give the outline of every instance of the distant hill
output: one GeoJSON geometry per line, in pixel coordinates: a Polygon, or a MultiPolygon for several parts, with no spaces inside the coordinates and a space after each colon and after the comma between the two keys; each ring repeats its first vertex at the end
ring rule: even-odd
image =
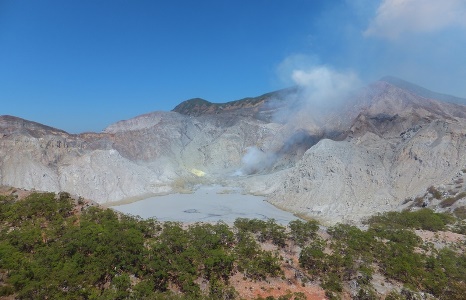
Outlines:
{"type": "Polygon", "coordinates": [[[289,94],[296,92],[297,86],[268,93],[267,93],[257,97],[249,97],[224,103],[213,103],[201,98],[195,98],[184,101],[175,107],[172,111],[185,115],[198,117],[198,116],[223,113],[236,112],[240,112],[241,115],[246,115],[253,116],[262,120],[266,114],[266,111],[270,109],[266,104],[272,100],[276,103],[283,102],[289,94]]]}
{"type": "Polygon", "coordinates": [[[390,76],[385,76],[380,80],[387,82],[400,88],[404,89],[424,98],[432,99],[452,103],[466,105],[466,99],[445,94],[434,92],[432,91],[417,85],[396,77],[390,76]]]}

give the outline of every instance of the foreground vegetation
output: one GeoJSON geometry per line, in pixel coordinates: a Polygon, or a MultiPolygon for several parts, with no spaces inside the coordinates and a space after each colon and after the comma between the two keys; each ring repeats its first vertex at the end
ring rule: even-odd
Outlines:
{"type": "MultiPolygon", "coordinates": [[[[413,229],[436,231],[443,230],[457,222],[454,217],[424,209],[413,212],[391,212],[367,219],[367,230],[340,224],[320,232],[317,222],[292,221],[286,228],[273,221],[237,219],[232,227],[225,224],[195,224],[188,226],[173,222],[161,223],[153,219],[147,220],[118,214],[111,210],[90,206],[77,205],[67,193],[35,193],[18,202],[11,196],[0,196],[0,296],[12,295],[20,299],[233,299],[239,297],[229,280],[234,273],[241,273],[244,280],[261,281],[265,283],[272,278],[284,278],[283,266],[287,263],[280,253],[294,251],[299,258],[297,277],[303,285],[314,283],[325,289],[328,298],[337,298],[348,295],[355,299],[380,299],[380,295],[373,286],[375,274],[379,274],[398,287],[389,293],[386,299],[416,299],[416,293],[421,291],[440,299],[463,299],[466,294],[466,257],[463,244],[456,247],[440,247],[424,242],[414,233],[413,229]],[[264,250],[263,244],[273,245],[271,252],[264,250]]],[[[301,293],[288,293],[279,299],[304,299],[301,293]]]]}

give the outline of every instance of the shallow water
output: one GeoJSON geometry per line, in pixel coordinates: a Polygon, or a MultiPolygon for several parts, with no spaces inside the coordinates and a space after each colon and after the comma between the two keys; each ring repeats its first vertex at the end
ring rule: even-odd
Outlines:
{"type": "Polygon", "coordinates": [[[160,221],[176,221],[189,223],[198,222],[208,222],[213,223],[222,221],[228,224],[232,224],[236,218],[245,218],[266,220],[273,218],[279,223],[284,225],[293,220],[298,219],[297,217],[290,213],[277,208],[265,201],[263,197],[241,194],[239,190],[232,190],[227,188],[216,186],[202,186],[191,194],[173,194],[162,196],[153,197],[127,204],[110,207],[125,214],[138,215],[145,219],[153,217],[160,221]]]}

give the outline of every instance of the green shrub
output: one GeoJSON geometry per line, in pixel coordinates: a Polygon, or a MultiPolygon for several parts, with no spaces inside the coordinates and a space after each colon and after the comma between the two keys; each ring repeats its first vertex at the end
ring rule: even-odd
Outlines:
{"type": "Polygon", "coordinates": [[[275,219],[270,219],[266,221],[254,219],[249,219],[239,218],[235,220],[234,225],[240,232],[250,232],[256,234],[259,241],[261,242],[270,241],[277,246],[284,247],[286,243],[287,236],[285,232],[286,228],[276,223],[275,219]]]}
{"type": "Polygon", "coordinates": [[[323,241],[316,241],[302,249],[299,258],[299,262],[301,267],[309,271],[309,273],[315,277],[319,275],[324,274],[329,268],[327,261],[327,254],[324,253],[324,245],[323,241]]]}
{"type": "MultiPolygon", "coordinates": [[[[370,284],[375,268],[389,279],[398,281],[414,291],[405,290],[401,293],[392,292],[386,297],[393,300],[419,296],[419,290],[441,299],[463,299],[466,292],[466,255],[458,250],[431,248],[429,252],[420,251],[424,244],[412,229],[441,230],[453,222],[452,216],[425,209],[413,212],[389,212],[372,217],[368,220],[369,230],[362,230],[354,226],[341,224],[328,228],[329,237],[325,240],[317,235],[318,224],[314,222],[292,221],[288,230],[271,219],[267,221],[238,219],[232,229],[224,223],[183,225],[175,222],[160,223],[155,220],[142,220],[136,217],[120,215],[111,210],[91,207],[74,216],[73,203],[68,194],[36,193],[21,201],[0,196],[0,272],[5,275],[0,286],[0,296],[12,295],[21,299],[231,299],[238,296],[228,283],[233,273],[240,271],[250,280],[266,280],[271,277],[283,277],[279,252],[265,251],[259,241],[269,241],[281,247],[291,240],[302,247],[296,272],[312,275],[312,279],[320,281],[329,299],[339,299],[349,281],[356,280],[359,287],[354,299],[373,299],[377,297],[370,284]],[[175,295],[168,290],[172,287],[181,294],[175,295]],[[198,285],[201,279],[204,286],[198,285]]],[[[303,295],[289,293],[279,299],[304,299],[303,295]]],[[[466,214],[466,208],[462,207],[453,211],[457,217],[466,214]]]]}
{"type": "Polygon", "coordinates": [[[330,273],[325,275],[322,281],[321,286],[324,290],[333,292],[340,293],[343,291],[343,287],[341,278],[336,274],[334,273],[330,273]]]}
{"type": "Polygon", "coordinates": [[[397,291],[394,290],[392,291],[386,296],[385,300],[406,300],[406,298],[397,291]]]}
{"type": "Polygon", "coordinates": [[[445,230],[446,226],[454,222],[454,218],[450,215],[443,213],[436,213],[429,209],[425,208],[412,212],[407,211],[397,212],[388,212],[371,217],[365,222],[373,227],[377,226],[392,229],[396,228],[400,229],[404,228],[419,229],[434,231],[445,230]]]}
{"type": "Polygon", "coordinates": [[[298,245],[302,247],[310,240],[316,237],[319,226],[317,221],[309,221],[305,222],[300,220],[295,220],[290,222],[289,221],[290,235],[291,239],[298,245]]]}

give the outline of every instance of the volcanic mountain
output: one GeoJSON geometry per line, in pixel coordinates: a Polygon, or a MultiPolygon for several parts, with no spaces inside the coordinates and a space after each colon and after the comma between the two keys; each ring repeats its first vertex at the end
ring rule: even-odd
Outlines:
{"type": "Polygon", "coordinates": [[[332,223],[342,221],[357,221],[376,212],[398,209],[415,196],[423,194],[431,186],[446,185],[466,173],[466,108],[464,99],[438,94],[391,77],[387,77],[353,93],[334,106],[323,106],[307,99],[307,94],[299,86],[255,97],[219,104],[196,98],[181,103],[172,112],[154,112],[112,124],[101,133],[70,134],[58,129],[10,116],[0,116],[0,184],[22,188],[56,192],[64,191],[103,203],[173,192],[193,188],[196,183],[212,183],[242,187],[246,192],[265,195],[270,202],[287,210],[332,223]]]}

